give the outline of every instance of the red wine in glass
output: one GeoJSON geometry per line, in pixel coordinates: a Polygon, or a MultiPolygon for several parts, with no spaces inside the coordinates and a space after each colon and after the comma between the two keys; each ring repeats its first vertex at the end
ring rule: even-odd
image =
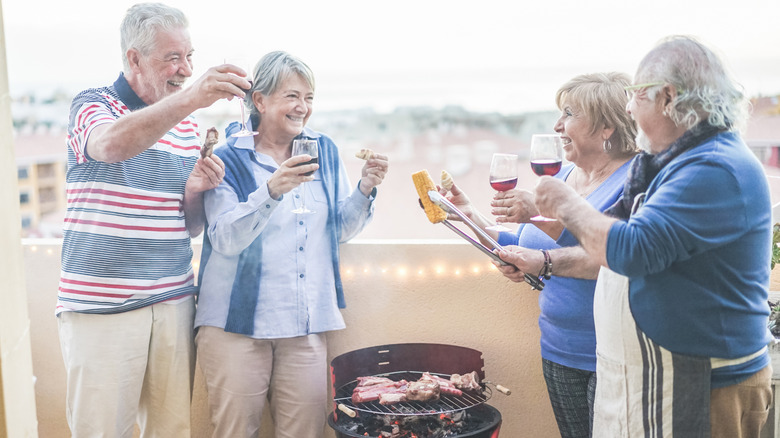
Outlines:
{"type": "MultiPolygon", "coordinates": [[[[550,176],[555,175],[561,170],[563,154],[562,140],[559,134],[536,134],[532,136],[530,151],[530,162],[532,170],[537,176],[550,176]]],[[[548,218],[538,215],[530,218],[531,221],[555,221],[555,219],[548,218]]]]}
{"type": "MultiPolygon", "coordinates": [[[[310,164],[318,164],[318,157],[315,156],[310,160],[306,162],[298,164],[294,167],[297,167],[310,164]]],[[[312,175],[315,172],[313,171],[309,172],[303,173],[303,175],[308,176],[312,175]]]]}
{"type": "Polygon", "coordinates": [[[562,160],[558,159],[539,159],[530,161],[531,166],[534,173],[539,176],[544,176],[546,175],[551,176],[555,175],[560,171],[562,164],[562,160]]]}
{"type": "MultiPolygon", "coordinates": [[[[307,164],[318,164],[318,144],[317,140],[309,139],[303,139],[297,139],[293,140],[292,151],[291,150],[293,156],[302,155],[308,155],[312,157],[311,160],[299,164],[295,167],[307,164]]],[[[305,183],[303,183],[301,187],[301,205],[293,210],[291,212],[298,214],[308,214],[315,212],[305,207],[305,183]]],[[[308,172],[303,175],[309,176],[315,172],[308,172]]]]}
{"type": "Polygon", "coordinates": [[[517,177],[513,178],[495,180],[491,180],[490,184],[493,189],[497,191],[507,191],[512,189],[516,187],[518,179],[517,177]]]}

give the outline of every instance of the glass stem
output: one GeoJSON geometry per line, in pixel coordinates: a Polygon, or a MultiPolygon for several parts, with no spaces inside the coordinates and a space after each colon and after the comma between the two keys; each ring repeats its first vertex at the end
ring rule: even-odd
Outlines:
{"type": "Polygon", "coordinates": [[[302,183],[301,186],[301,210],[306,210],[305,203],[305,184],[307,183],[302,183]]]}
{"type": "Polygon", "coordinates": [[[248,131],[248,129],[246,123],[245,113],[244,104],[244,100],[239,98],[239,102],[241,111],[241,121],[243,129],[243,131],[248,131]]]}

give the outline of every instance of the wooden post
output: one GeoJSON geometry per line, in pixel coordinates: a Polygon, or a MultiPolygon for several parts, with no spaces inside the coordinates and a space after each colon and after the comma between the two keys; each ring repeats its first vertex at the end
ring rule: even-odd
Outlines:
{"type": "Polygon", "coordinates": [[[28,315],[28,304],[24,279],[24,271],[21,241],[21,221],[19,209],[19,195],[11,117],[6,55],[2,8],[0,3],[0,188],[0,211],[0,278],[2,282],[0,289],[0,437],[38,437],[30,337],[30,323],[28,315]]]}

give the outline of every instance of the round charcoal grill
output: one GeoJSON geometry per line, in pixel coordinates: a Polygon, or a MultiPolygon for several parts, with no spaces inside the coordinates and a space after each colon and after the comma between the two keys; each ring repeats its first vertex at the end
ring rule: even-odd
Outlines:
{"type": "MultiPolygon", "coordinates": [[[[364,403],[353,403],[351,398],[353,391],[357,385],[357,380],[353,380],[337,389],[333,401],[355,411],[381,415],[388,415],[401,416],[447,414],[471,408],[486,402],[492,395],[492,390],[487,386],[483,384],[482,391],[464,391],[461,396],[441,394],[439,400],[434,402],[400,402],[387,405],[380,404],[378,400],[364,403]]],[[[419,380],[424,372],[416,371],[398,371],[374,376],[388,378],[394,381],[406,380],[410,382],[419,380]]],[[[449,379],[450,375],[430,372],[429,374],[449,379]]]]}
{"type": "MultiPolygon", "coordinates": [[[[430,420],[442,417],[459,417],[463,419],[446,425],[458,425],[452,436],[474,438],[498,438],[502,421],[500,412],[485,402],[491,398],[492,390],[485,385],[484,362],[480,351],[455,345],[424,343],[405,343],[374,346],[348,352],[335,357],[331,362],[331,381],[333,385],[334,410],[327,423],[334,429],[337,438],[363,438],[368,435],[375,437],[377,419],[383,424],[389,419],[396,422],[395,417],[402,418],[401,425],[406,422],[424,424],[429,432],[430,420]],[[482,386],[482,391],[464,391],[462,396],[442,394],[437,402],[403,402],[382,406],[378,401],[363,403],[353,403],[351,397],[359,377],[371,376],[388,378],[395,381],[406,380],[410,382],[419,380],[424,372],[447,379],[453,374],[467,374],[475,370],[482,386]]],[[[443,429],[433,429],[434,433],[439,433],[443,429]]],[[[412,430],[404,424],[406,432],[412,430]]],[[[503,389],[496,384],[498,390],[503,389]]]]}

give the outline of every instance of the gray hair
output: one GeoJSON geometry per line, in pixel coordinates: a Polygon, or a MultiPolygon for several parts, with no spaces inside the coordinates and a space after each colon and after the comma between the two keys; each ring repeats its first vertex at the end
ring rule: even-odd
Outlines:
{"type": "Polygon", "coordinates": [[[560,87],[556,94],[555,103],[561,111],[565,105],[569,105],[584,113],[590,123],[591,134],[605,126],[615,130],[609,140],[612,146],[608,152],[614,155],[632,154],[638,152],[635,140],[636,134],[636,125],[626,110],[628,99],[624,88],[632,83],[629,76],[625,73],[613,72],[584,74],[576,76],[560,87]]]}
{"type": "Polygon", "coordinates": [[[130,67],[126,54],[129,49],[133,48],[137,50],[143,55],[148,55],[155,47],[157,34],[161,31],[170,31],[188,27],[189,23],[183,12],[178,9],[159,3],[140,3],[132,6],[128,9],[120,27],[120,33],[122,56],[125,74],[129,73],[130,67]]]}
{"type": "MultiPolygon", "coordinates": [[[[637,71],[636,82],[640,83],[654,81],[667,83],[676,87],[677,93],[668,116],[679,126],[685,126],[688,130],[706,118],[712,126],[728,129],[742,129],[747,121],[749,105],[740,85],[735,82],[726,71],[720,59],[714,52],[692,37],[675,35],[665,38],[656,47],[650,51],[640,63],[637,71]]],[[[653,101],[661,87],[656,86],[649,89],[646,96],[653,101]]]]}
{"type": "MultiPolygon", "coordinates": [[[[262,57],[255,66],[253,72],[253,85],[250,91],[247,95],[250,96],[255,92],[260,92],[263,96],[268,96],[274,93],[279,87],[284,80],[293,74],[299,74],[314,91],[315,83],[313,72],[304,62],[284,51],[275,51],[267,54],[262,57]]],[[[252,120],[253,126],[259,125],[260,117],[259,111],[253,103],[251,97],[245,100],[248,106],[252,120]]]]}

